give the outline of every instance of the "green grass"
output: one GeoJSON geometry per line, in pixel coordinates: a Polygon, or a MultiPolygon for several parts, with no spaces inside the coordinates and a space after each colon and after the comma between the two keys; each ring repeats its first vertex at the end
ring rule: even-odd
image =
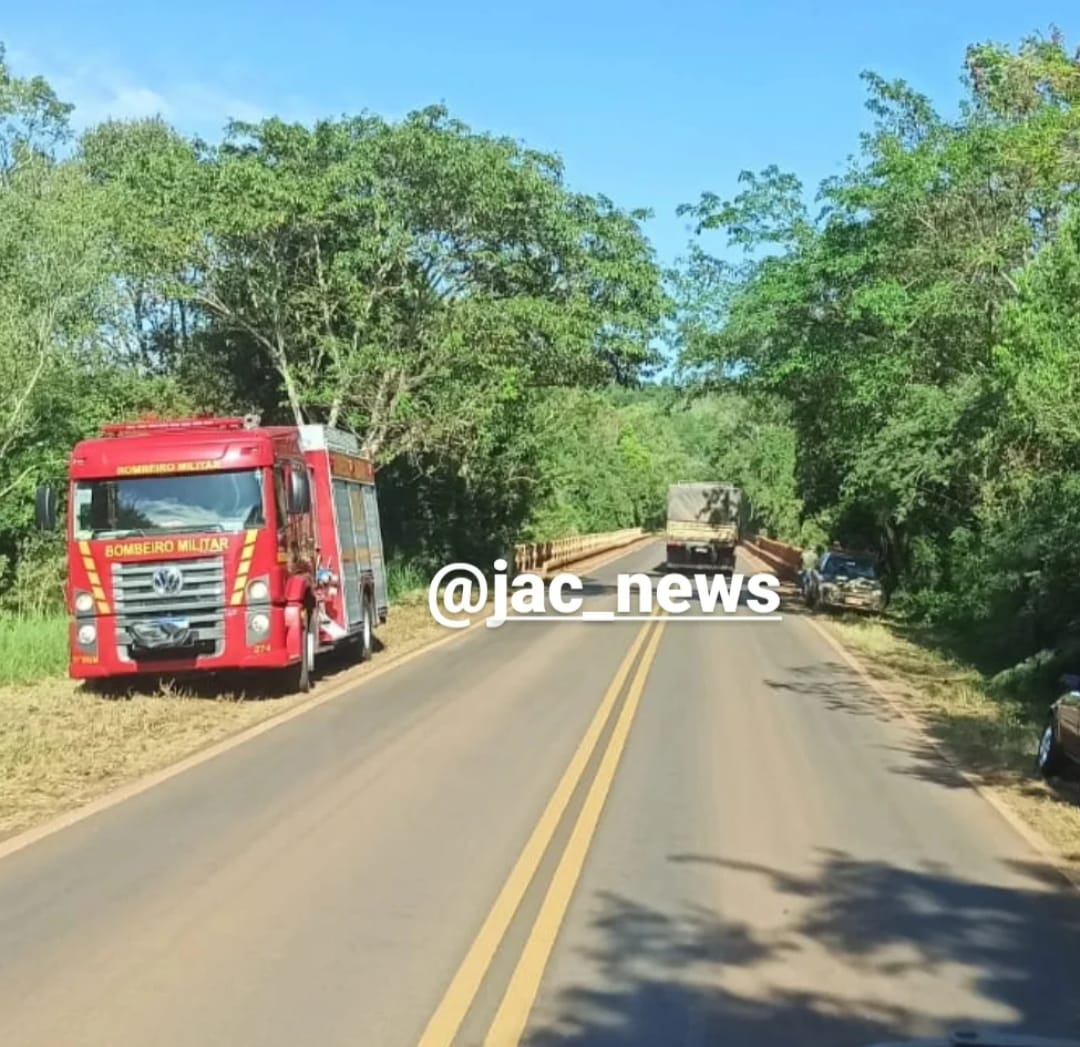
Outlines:
{"type": "Polygon", "coordinates": [[[887,621],[849,617],[830,621],[831,627],[851,649],[861,656],[873,676],[884,682],[892,682],[908,689],[908,701],[932,728],[934,735],[962,760],[967,769],[989,775],[999,772],[1025,774],[1031,770],[1038,738],[1047,718],[1048,703],[1028,694],[1007,697],[993,694],[986,677],[972,666],[936,650],[920,633],[902,631],[887,621]]]}
{"type": "Polygon", "coordinates": [[[45,616],[23,617],[7,616],[0,618],[0,684],[23,684],[66,673],[68,661],[67,618],[62,616],[45,616]]]}
{"type": "Polygon", "coordinates": [[[387,583],[391,602],[399,602],[404,598],[426,589],[430,581],[430,576],[418,561],[391,556],[387,564],[387,583]]]}
{"type": "MultiPolygon", "coordinates": [[[[17,615],[0,613],[0,686],[31,684],[43,679],[66,675],[68,663],[67,619],[62,615],[17,615]]],[[[425,590],[431,578],[419,562],[393,557],[388,564],[388,586],[392,604],[412,604],[425,590]]]]}

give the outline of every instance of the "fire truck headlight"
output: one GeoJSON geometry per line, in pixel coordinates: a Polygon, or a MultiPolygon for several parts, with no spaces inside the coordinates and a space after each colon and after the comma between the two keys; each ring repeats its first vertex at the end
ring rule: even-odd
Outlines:
{"type": "Polygon", "coordinates": [[[97,638],[96,627],[92,624],[85,624],[79,627],[77,634],[78,643],[83,646],[90,646],[94,644],[97,638]]]}
{"type": "Polygon", "coordinates": [[[87,592],[78,592],[75,597],[74,603],[75,611],[81,614],[86,614],[92,612],[94,608],[94,600],[91,594],[87,592]]]}
{"type": "Polygon", "coordinates": [[[256,579],[250,583],[247,589],[247,597],[250,602],[261,602],[266,601],[269,597],[269,588],[267,582],[262,579],[256,579]]]}
{"type": "Polygon", "coordinates": [[[249,623],[250,634],[260,638],[268,633],[270,624],[269,617],[263,613],[258,613],[251,616],[249,623]]]}

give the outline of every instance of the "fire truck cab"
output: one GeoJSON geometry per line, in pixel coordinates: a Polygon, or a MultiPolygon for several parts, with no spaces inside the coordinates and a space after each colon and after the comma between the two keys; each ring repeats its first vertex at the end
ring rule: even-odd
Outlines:
{"type": "MultiPolygon", "coordinates": [[[[69,463],[67,603],[70,615],[70,676],[100,680],[134,675],[274,669],[290,691],[309,691],[317,653],[344,644],[354,644],[360,659],[371,657],[375,625],[387,621],[388,594],[373,465],[350,434],[323,426],[265,427],[253,416],[140,422],[105,426],[100,436],[76,445],[69,463]]],[[[56,492],[42,487],[37,496],[37,526],[56,527],[56,492]]]]}

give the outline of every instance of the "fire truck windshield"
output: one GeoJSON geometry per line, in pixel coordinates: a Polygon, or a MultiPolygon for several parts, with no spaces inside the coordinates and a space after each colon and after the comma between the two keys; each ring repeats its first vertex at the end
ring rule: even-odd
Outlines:
{"type": "Polygon", "coordinates": [[[75,539],[112,538],[150,534],[205,531],[232,532],[264,526],[265,518],[262,474],[257,470],[236,471],[149,477],[115,478],[77,482],[72,499],[75,539]]]}

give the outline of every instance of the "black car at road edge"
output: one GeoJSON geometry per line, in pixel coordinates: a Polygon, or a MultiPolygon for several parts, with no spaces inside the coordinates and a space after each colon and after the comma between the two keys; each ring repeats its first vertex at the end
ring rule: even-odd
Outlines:
{"type": "Polygon", "coordinates": [[[1052,704],[1048,722],[1040,738],[1036,760],[1037,771],[1045,777],[1051,777],[1080,765],[1080,675],[1063,676],[1060,683],[1068,689],[1052,704]]]}

